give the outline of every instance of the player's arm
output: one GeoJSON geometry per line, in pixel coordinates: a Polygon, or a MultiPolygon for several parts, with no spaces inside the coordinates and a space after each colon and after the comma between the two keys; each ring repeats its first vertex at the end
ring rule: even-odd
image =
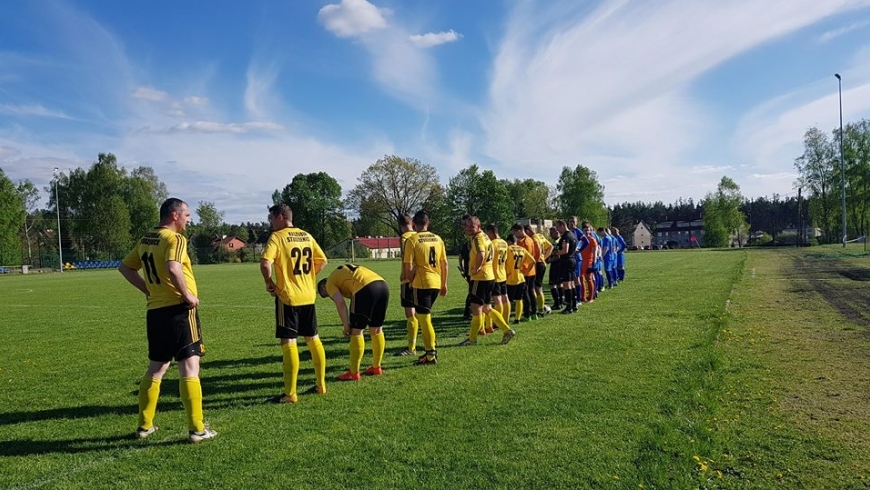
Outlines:
{"type": "Polygon", "coordinates": [[[440,265],[441,273],[441,288],[440,292],[441,296],[446,296],[448,291],[447,285],[448,273],[448,265],[446,253],[443,243],[441,245],[441,261],[440,265]]]}
{"type": "Polygon", "coordinates": [[[121,263],[118,269],[121,274],[128,282],[146,295],[146,298],[149,294],[145,281],[139,273],[138,270],[121,263]]]}
{"type": "Polygon", "coordinates": [[[472,271],[470,275],[478,274],[482,268],[484,264],[485,256],[484,252],[479,249],[475,255],[475,259],[474,263],[478,264],[476,270],[472,271]]]}
{"type": "Polygon", "coordinates": [[[199,299],[189,291],[183,272],[183,267],[181,262],[170,260],[166,262],[166,266],[169,279],[182,296],[182,300],[186,303],[189,309],[196,308],[199,304],[199,299]]]}
{"type": "Polygon", "coordinates": [[[267,291],[273,296],[275,296],[275,292],[276,286],[272,278],[272,262],[266,258],[260,260],[260,272],[264,279],[267,291]]]}
{"type": "Polygon", "coordinates": [[[340,291],[336,290],[330,297],[335,304],[338,313],[342,323],[344,336],[350,336],[349,314],[345,300],[340,291]]]}
{"type": "Polygon", "coordinates": [[[328,264],[328,260],[325,254],[318,244],[315,241],[314,245],[313,256],[315,275],[319,274],[326,266],[328,264]]]}

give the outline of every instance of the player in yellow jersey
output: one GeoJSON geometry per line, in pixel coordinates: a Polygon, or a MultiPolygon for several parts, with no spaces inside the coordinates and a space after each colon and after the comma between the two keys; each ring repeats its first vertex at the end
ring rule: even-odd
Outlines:
{"type": "Polygon", "coordinates": [[[480,230],[480,219],[476,216],[469,216],[465,223],[465,232],[469,239],[471,248],[469,256],[470,296],[472,319],[468,338],[458,345],[465,346],[476,345],[477,334],[483,326],[485,317],[490,317],[503,333],[502,344],[507,344],[515,335],[499,312],[491,308],[492,290],[495,280],[495,273],[493,267],[494,249],[491,241],[485,233],[480,230]]]}
{"type": "Polygon", "coordinates": [[[268,400],[274,403],[296,403],[299,362],[297,339],[299,335],[303,336],[310,352],[315,373],[315,392],[326,393],[325,376],[326,360],[323,346],[318,334],[315,308],[316,288],[316,276],[327,264],[327,258],[318,244],[309,233],[293,226],[292,221],[293,217],[291,208],[283,203],[269,208],[269,220],[273,230],[266,245],[260,264],[260,269],[267,291],[275,298],[276,338],[280,339],[283,362],[284,393],[268,400]]]}
{"type": "MultiPolygon", "coordinates": [[[[526,320],[537,320],[537,303],[535,293],[536,267],[534,267],[524,273],[526,284],[526,290],[523,297],[524,310],[523,317],[526,320]]],[[[514,224],[511,230],[516,239],[516,244],[526,249],[536,262],[540,254],[540,250],[539,246],[532,236],[526,233],[524,227],[519,224],[514,224]]]]}
{"type": "Polygon", "coordinates": [[[523,247],[517,245],[516,235],[512,234],[507,237],[508,248],[507,259],[505,265],[507,290],[509,299],[515,302],[515,319],[514,323],[519,323],[521,318],[523,318],[524,302],[527,295],[525,292],[526,284],[526,279],[525,275],[530,269],[534,269],[535,265],[535,261],[532,255],[523,247]]]}
{"type": "MultiPolygon", "coordinates": [[[[394,354],[397,356],[405,356],[416,355],[416,342],[419,325],[415,313],[413,298],[413,289],[410,282],[404,276],[403,270],[400,274],[400,301],[405,313],[407,330],[407,348],[394,354]]],[[[412,217],[408,214],[403,214],[398,220],[401,236],[400,240],[401,244],[401,253],[404,254],[406,244],[416,233],[413,229],[412,217]]]]}
{"type": "Polygon", "coordinates": [[[543,287],[543,283],[547,268],[547,264],[553,249],[553,245],[548,238],[538,231],[534,233],[533,237],[538,244],[540,249],[540,255],[536,267],[535,293],[537,301],[537,309],[540,315],[549,313],[545,307],[545,299],[543,287]]]}
{"type": "MultiPolygon", "coordinates": [[[[505,264],[507,260],[508,243],[499,236],[497,224],[488,224],[485,228],[485,232],[492,242],[494,254],[493,257],[493,266],[495,278],[492,295],[493,299],[493,308],[500,313],[503,318],[508,321],[510,317],[510,301],[507,296],[506,275],[505,264]]],[[[488,328],[486,333],[491,333],[492,329],[490,320],[487,323],[488,328]]]]}
{"type": "Polygon", "coordinates": [[[363,332],[367,326],[370,330],[373,364],[365,370],[366,375],[380,376],[383,371],[381,365],[385,347],[385,341],[382,328],[389,300],[389,287],[382,277],[365,267],[351,264],[346,264],[339,267],[326,278],[318,282],[318,291],[321,297],[329,297],[335,304],[342,322],[344,335],[350,337],[350,366],[347,372],[337,377],[338,381],[358,381],[360,377],[360,367],[365,347],[363,332]],[[351,298],[350,309],[346,305],[345,298],[351,298]]]}
{"type": "Polygon", "coordinates": [[[416,365],[436,364],[437,357],[435,333],[431,318],[431,309],[439,294],[444,297],[447,293],[448,270],[445,246],[442,239],[437,235],[428,231],[430,220],[428,214],[420,210],[413,217],[414,230],[418,233],[407,241],[403,256],[403,277],[412,284],[416,318],[420,326],[426,352],[418,358],[416,365]]]}
{"type": "Polygon", "coordinates": [[[178,365],[180,375],[179,389],[188,424],[188,440],[197,443],[215,437],[217,433],[205,425],[202,407],[202,390],[199,376],[200,358],[204,353],[198,310],[199,301],[197,288],[187,250],[187,241],[182,233],[190,221],[190,211],[187,203],[175,198],[170,198],[163,202],[159,210],[160,222],[157,227],[141,238],[136,246],[122,261],[119,271],[127,281],[143,293],[147,299],[146,324],[149,354],[149,365],[139,385],[139,418],[136,436],[143,440],[158,430],[154,423],[161,382],[174,357],[178,365]],[[144,268],[144,279],[138,272],[144,268]]]}

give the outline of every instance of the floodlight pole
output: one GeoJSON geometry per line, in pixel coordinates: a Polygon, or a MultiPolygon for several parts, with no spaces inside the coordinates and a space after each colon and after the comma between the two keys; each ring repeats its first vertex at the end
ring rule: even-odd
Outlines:
{"type": "Polygon", "coordinates": [[[63,273],[64,270],[62,254],[61,235],[61,230],[59,209],[60,207],[59,201],[58,186],[58,167],[55,167],[54,170],[56,211],[57,211],[57,229],[58,243],[59,265],[60,272],[63,273]]]}
{"type": "Polygon", "coordinates": [[[842,83],[840,74],[834,74],[838,81],[839,107],[839,116],[840,128],[839,139],[841,180],[842,208],[842,223],[843,235],[842,240],[844,249],[847,244],[846,202],[845,175],[843,141],[843,121],[842,98],[842,83]]]}

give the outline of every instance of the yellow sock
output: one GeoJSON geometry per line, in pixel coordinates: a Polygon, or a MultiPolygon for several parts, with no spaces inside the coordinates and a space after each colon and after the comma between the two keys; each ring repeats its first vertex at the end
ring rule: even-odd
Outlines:
{"type": "Polygon", "coordinates": [[[424,347],[427,351],[431,351],[435,350],[435,334],[434,327],[431,320],[431,314],[427,314],[417,313],[416,316],[419,323],[424,343],[424,347]]]}
{"type": "Polygon", "coordinates": [[[155,416],[159,394],[161,381],[157,379],[148,377],[143,377],[140,383],[138,399],[139,403],[139,417],[138,428],[149,429],[154,425],[153,420],[155,416]]]}
{"type": "Polygon", "coordinates": [[[316,385],[321,387],[325,390],[325,378],[326,358],[324,349],[320,338],[315,339],[310,341],[306,341],[311,355],[315,373],[316,385]]]}
{"type": "Polygon", "coordinates": [[[202,407],[202,391],[199,377],[184,377],[179,380],[179,385],[180,397],[187,417],[188,425],[188,430],[201,433],[204,429],[204,419],[202,407]]]}
{"type": "Polygon", "coordinates": [[[292,395],[297,393],[297,384],[300,360],[299,362],[298,347],[296,342],[288,343],[282,345],[284,390],[286,395],[292,395]]]}
{"type": "MultiPolygon", "coordinates": [[[[493,329],[493,324],[492,319],[488,316],[490,315],[485,315],[484,318],[484,326],[485,330],[490,331],[494,330],[493,329]]],[[[492,310],[493,309],[489,310],[492,311],[492,310]]]]}
{"type": "Polygon", "coordinates": [[[501,313],[494,309],[492,309],[488,312],[487,317],[490,322],[496,324],[501,331],[506,332],[511,329],[510,328],[501,313]]]}
{"type": "Polygon", "coordinates": [[[502,304],[502,308],[501,312],[503,317],[505,320],[509,320],[511,317],[511,302],[508,300],[507,302],[502,304]]]}
{"type": "Polygon", "coordinates": [[[537,302],[537,305],[538,311],[542,311],[544,307],[545,303],[545,297],[542,290],[541,292],[536,291],[535,293],[537,302]]]}
{"type": "Polygon", "coordinates": [[[516,300],[516,317],[517,321],[522,319],[523,309],[523,300],[516,300]]]}
{"type": "Polygon", "coordinates": [[[372,354],[372,365],[376,367],[380,367],[381,365],[385,349],[385,337],[383,331],[378,334],[371,336],[372,354]]]}
{"type": "Polygon", "coordinates": [[[408,338],[408,350],[412,351],[416,351],[416,339],[417,339],[419,323],[416,316],[412,316],[406,319],[407,324],[408,338]]]}
{"type": "Polygon", "coordinates": [[[478,333],[481,328],[483,324],[483,315],[473,315],[471,322],[471,326],[469,334],[469,339],[471,342],[475,342],[477,338],[478,333]]]}
{"type": "Polygon", "coordinates": [[[359,373],[362,358],[365,347],[365,342],[362,334],[358,335],[350,335],[350,344],[349,348],[350,352],[350,361],[349,370],[354,373],[359,373]]]}

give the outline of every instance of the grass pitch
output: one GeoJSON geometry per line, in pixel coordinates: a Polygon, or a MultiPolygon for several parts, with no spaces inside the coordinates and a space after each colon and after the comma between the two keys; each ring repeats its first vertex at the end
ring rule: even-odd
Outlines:
{"type": "MultiPolygon", "coordinates": [[[[329,380],[347,369],[347,347],[332,302],[318,300],[318,320],[327,355],[328,394],[302,396],[296,406],[266,405],[263,400],[282,391],[280,350],[274,335],[272,304],[254,263],[195,267],[202,300],[201,315],[207,351],[202,370],[205,416],[220,436],[196,447],[186,443],[186,423],[178,396],[176,368],[163,381],[156,422],[161,430],[146,441],[134,440],[137,382],[147,366],[143,298],[114,270],[0,278],[0,488],[409,488],[773,488],[860,488],[867,484],[870,456],[867,438],[867,326],[859,311],[814,288],[813,276],[799,273],[802,262],[836,264],[860,279],[840,275],[827,282],[844,291],[863,277],[862,257],[825,250],[831,257],[806,257],[812,251],[666,251],[629,254],[627,281],[572,316],[553,315],[516,327],[518,335],[508,346],[499,346],[500,335],[484,337],[478,347],[456,348],[469,326],[460,318],[466,284],[454,273],[448,297],[439,299],[433,315],[439,344],[439,365],[414,367],[411,359],[388,356],[404,347],[405,325],[396,290],[399,262],[366,262],[394,287],[386,326],[385,376],[348,384],[329,380]]],[[[300,391],[314,383],[306,348],[301,346],[300,391]]]]}

